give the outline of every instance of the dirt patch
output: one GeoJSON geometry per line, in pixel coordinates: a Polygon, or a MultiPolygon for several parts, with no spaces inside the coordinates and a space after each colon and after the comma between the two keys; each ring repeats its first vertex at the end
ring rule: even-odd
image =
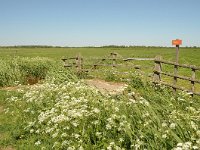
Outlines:
{"type": "Polygon", "coordinates": [[[21,85],[15,86],[5,87],[1,87],[0,90],[10,91],[14,91],[26,89],[33,85],[36,85],[34,84],[30,85],[21,85]]]}
{"type": "Polygon", "coordinates": [[[39,83],[39,82],[41,79],[37,77],[30,76],[28,77],[27,78],[27,82],[29,85],[33,85],[39,83]]]}
{"type": "Polygon", "coordinates": [[[17,86],[14,87],[4,87],[0,88],[0,90],[1,90],[14,91],[20,88],[17,86]]]}
{"type": "Polygon", "coordinates": [[[115,94],[119,94],[123,93],[124,89],[128,86],[124,83],[121,83],[109,82],[102,80],[96,79],[93,79],[89,80],[85,80],[85,83],[90,86],[92,87],[96,87],[99,91],[103,93],[107,93],[115,95],[115,94]]]}
{"type": "Polygon", "coordinates": [[[15,150],[12,146],[8,146],[8,147],[1,148],[0,146],[0,150],[15,150]]]}

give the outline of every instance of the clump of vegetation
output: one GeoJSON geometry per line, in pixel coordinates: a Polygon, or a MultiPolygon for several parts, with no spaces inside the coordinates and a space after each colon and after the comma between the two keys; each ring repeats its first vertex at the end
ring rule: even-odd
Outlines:
{"type": "Polygon", "coordinates": [[[0,61],[0,87],[11,85],[14,85],[20,82],[24,82],[22,80],[22,75],[19,70],[17,66],[14,64],[11,63],[13,62],[5,61],[0,61]]]}
{"type": "Polygon", "coordinates": [[[37,57],[33,58],[19,57],[11,59],[3,60],[0,61],[0,85],[1,87],[6,86],[12,86],[18,84],[29,84],[36,83],[40,80],[45,79],[46,75],[52,70],[56,68],[60,68],[58,63],[56,61],[46,58],[37,57]]]}

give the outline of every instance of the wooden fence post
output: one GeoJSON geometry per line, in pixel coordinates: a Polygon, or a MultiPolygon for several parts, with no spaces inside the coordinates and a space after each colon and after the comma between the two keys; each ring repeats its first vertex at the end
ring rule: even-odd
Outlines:
{"type": "MultiPolygon", "coordinates": [[[[193,94],[195,91],[195,82],[193,81],[191,81],[192,86],[191,87],[192,97],[193,95],[193,94]]],[[[194,80],[195,80],[195,71],[196,71],[193,67],[192,69],[192,75],[191,79],[194,80]]]]}
{"type": "Polygon", "coordinates": [[[113,61],[112,64],[113,67],[116,67],[116,60],[117,54],[115,53],[111,53],[112,61],[113,61]]]}
{"type": "Polygon", "coordinates": [[[163,58],[160,56],[156,56],[154,61],[155,63],[154,72],[153,81],[156,83],[160,83],[161,79],[161,73],[160,75],[161,69],[161,62],[159,61],[163,58]]]}
{"type": "Polygon", "coordinates": [[[176,61],[176,64],[174,66],[174,72],[173,85],[174,85],[173,90],[175,94],[177,89],[176,88],[177,82],[178,68],[178,63],[176,61]]]}
{"type": "Polygon", "coordinates": [[[76,58],[76,64],[77,72],[81,72],[82,68],[82,59],[80,53],[79,53],[76,58]]]}

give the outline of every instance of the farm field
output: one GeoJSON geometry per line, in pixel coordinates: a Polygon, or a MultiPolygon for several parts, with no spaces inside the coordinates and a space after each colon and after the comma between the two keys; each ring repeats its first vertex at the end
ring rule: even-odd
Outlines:
{"type": "MultiPolygon", "coordinates": [[[[6,48],[0,47],[0,58],[5,59],[11,59],[14,57],[28,57],[33,58],[38,57],[46,57],[52,59],[58,63],[62,63],[61,58],[75,57],[80,53],[84,60],[84,64],[93,64],[98,62],[98,59],[107,57],[112,52],[118,53],[120,58],[140,57],[145,58],[155,58],[158,54],[165,60],[171,61],[175,61],[175,48],[155,47],[109,47],[95,48],[91,47],[81,48],[27,48],[6,48]]],[[[180,52],[179,63],[182,64],[186,64],[200,66],[200,60],[199,62],[200,52],[200,48],[180,48],[180,52]]],[[[91,73],[92,78],[99,78],[111,80],[119,80],[116,75],[111,74],[115,72],[115,74],[129,71],[133,72],[136,70],[128,67],[120,67],[116,69],[112,69],[112,67],[101,69],[104,71],[94,70],[91,73]],[[115,77],[118,79],[110,79],[115,77]],[[109,78],[109,73],[111,75],[109,78]]],[[[132,66],[137,65],[141,66],[140,73],[144,74],[144,79],[148,78],[152,79],[152,75],[154,66],[154,61],[132,61],[128,64],[134,65],[132,66]]],[[[189,69],[185,69],[179,68],[179,75],[191,77],[191,72],[189,69]]],[[[174,68],[172,66],[168,66],[163,64],[162,69],[168,72],[174,72],[174,68]]],[[[190,88],[190,84],[188,84],[188,81],[178,80],[178,85],[183,86],[190,88]]],[[[173,79],[168,77],[164,76],[163,77],[168,83],[173,83],[173,79]]],[[[200,80],[200,71],[196,71],[196,79],[200,80]]],[[[200,90],[200,86],[196,83],[196,89],[200,90]]],[[[85,67],[89,69],[92,67],[85,67]]],[[[123,79],[123,75],[121,75],[123,79]]]]}
{"type": "MultiPolygon", "coordinates": [[[[123,48],[117,47],[91,48],[6,48],[0,47],[0,87],[0,149],[41,149],[45,150],[54,149],[69,150],[78,149],[82,150],[99,149],[118,150],[133,149],[171,149],[175,150],[184,149],[200,149],[200,98],[197,96],[191,97],[188,93],[178,92],[175,96],[171,89],[164,86],[155,86],[151,82],[154,65],[154,61],[133,61],[128,64],[140,65],[141,69],[118,67],[120,68],[104,67],[100,68],[86,74],[78,74],[72,69],[65,69],[60,58],[73,57],[79,53],[83,56],[85,64],[91,64],[97,59],[106,57],[112,52],[118,53],[121,58],[135,57],[150,58],[160,55],[166,60],[172,61],[175,60],[175,48],[141,47],[127,47],[123,48]],[[97,88],[88,85],[85,81],[89,79],[92,81],[98,79],[106,82],[112,85],[119,83],[125,87],[120,87],[119,93],[111,94],[107,92],[102,92],[97,88]]],[[[200,66],[200,48],[180,48],[180,63],[200,66]]],[[[179,74],[191,76],[191,71],[181,69],[179,74]]],[[[163,65],[163,69],[173,72],[173,68],[163,65]]],[[[180,81],[180,86],[190,86],[190,84],[180,81]]],[[[196,72],[196,79],[200,79],[200,73],[196,72]]],[[[163,78],[168,82],[173,82],[168,78],[163,78]]],[[[195,89],[200,90],[199,85],[195,89]]]]}
{"type": "MultiPolygon", "coordinates": [[[[154,57],[157,55],[161,55],[164,59],[171,60],[175,60],[175,48],[169,48],[161,47],[163,48],[155,47],[127,47],[123,48],[119,47],[110,47],[95,48],[91,47],[81,48],[16,48],[12,47],[10,48],[0,47],[0,57],[3,58],[11,57],[15,56],[32,57],[38,57],[36,56],[42,57],[46,57],[58,60],[59,59],[63,57],[72,57],[78,54],[79,52],[84,57],[90,58],[103,57],[107,55],[112,52],[115,52],[126,58],[127,57],[154,57]]],[[[180,63],[193,64],[199,66],[200,64],[199,60],[200,52],[200,48],[180,48],[180,63]]]]}

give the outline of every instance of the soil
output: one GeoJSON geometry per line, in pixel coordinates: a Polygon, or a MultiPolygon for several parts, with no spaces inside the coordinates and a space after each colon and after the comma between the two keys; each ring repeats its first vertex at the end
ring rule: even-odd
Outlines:
{"type": "Polygon", "coordinates": [[[124,83],[123,83],[107,82],[107,81],[96,79],[93,79],[89,80],[85,80],[85,83],[90,86],[93,87],[97,88],[100,92],[104,94],[104,93],[113,94],[111,95],[121,94],[124,90],[124,89],[127,85],[124,83]]]}
{"type": "Polygon", "coordinates": [[[17,86],[13,86],[15,87],[6,87],[0,88],[0,90],[1,90],[14,91],[20,88],[17,86]]]}
{"type": "Polygon", "coordinates": [[[8,147],[1,148],[0,146],[0,150],[15,150],[12,146],[8,146],[8,147]]]}

